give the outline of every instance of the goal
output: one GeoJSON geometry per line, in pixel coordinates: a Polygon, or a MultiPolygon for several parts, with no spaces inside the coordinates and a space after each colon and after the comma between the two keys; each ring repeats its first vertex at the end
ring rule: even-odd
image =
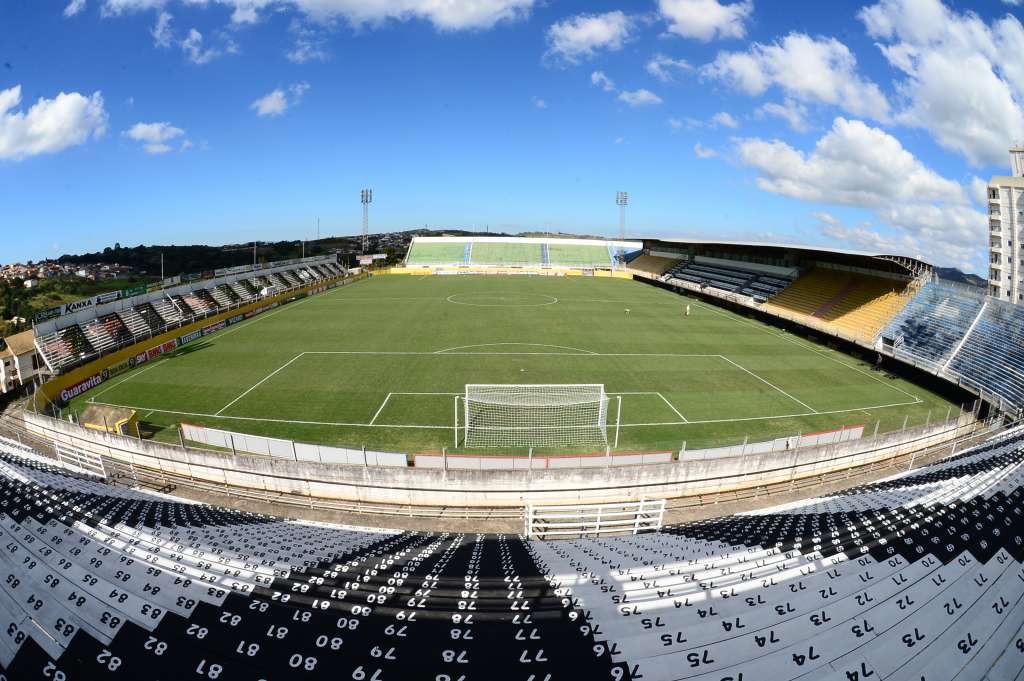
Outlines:
{"type": "Polygon", "coordinates": [[[467,448],[511,447],[606,447],[608,443],[607,425],[609,399],[602,384],[466,384],[463,399],[463,446],[467,448]]]}

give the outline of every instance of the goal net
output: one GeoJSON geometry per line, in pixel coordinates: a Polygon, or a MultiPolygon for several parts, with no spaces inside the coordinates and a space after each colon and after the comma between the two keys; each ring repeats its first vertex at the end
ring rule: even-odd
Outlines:
{"type": "Polygon", "coordinates": [[[466,384],[464,400],[464,446],[468,448],[511,447],[576,447],[607,446],[607,419],[609,399],[602,384],[466,384]]]}

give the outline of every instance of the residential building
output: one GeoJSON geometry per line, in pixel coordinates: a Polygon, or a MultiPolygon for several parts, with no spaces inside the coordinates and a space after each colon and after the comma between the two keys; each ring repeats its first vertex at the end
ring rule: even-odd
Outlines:
{"type": "Polygon", "coordinates": [[[7,344],[6,348],[0,351],[0,395],[32,383],[36,376],[45,371],[45,365],[34,346],[34,333],[31,329],[8,337],[4,339],[7,344]]]}
{"type": "Polygon", "coordinates": [[[1021,239],[1024,228],[1024,147],[1012,147],[1010,151],[1012,176],[992,176],[988,186],[988,216],[990,247],[988,283],[990,295],[1005,301],[1017,304],[1024,302],[1024,273],[1020,270],[1021,239]]]}

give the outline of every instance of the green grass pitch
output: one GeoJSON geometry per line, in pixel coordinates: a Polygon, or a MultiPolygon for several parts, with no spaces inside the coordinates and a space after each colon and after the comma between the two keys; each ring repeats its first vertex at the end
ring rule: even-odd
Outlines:
{"type": "MultiPolygon", "coordinates": [[[[742,443],[860,424],[872,432],[878,420],[883,431],[921,424],[946,417],[951,404],[920,386],[876,372],[863,362],[734,313],[637,282],[589,277],[391,276],[374,278],[291,304],[208,337],[105,383],[75,400],[70,409],[80,411],[87,400],[136,408],[154,438],[177,443],[177,423],[184,422],[302,441],[411,452],[434,451],[453,446],[454,397],[468,383],[603,383],[611,397],[610,424],[621,396],[619,451],[656,451],[742,443]]],[[[519,453],[479,449],[483,453],[519,453]]]]}

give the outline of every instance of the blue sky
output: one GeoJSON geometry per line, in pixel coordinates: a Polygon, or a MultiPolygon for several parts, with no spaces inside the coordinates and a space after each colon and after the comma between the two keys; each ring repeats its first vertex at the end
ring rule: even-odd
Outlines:
{"type": "Polygon", "coordinates": [[[380,231],[429,225],[515,231],[540,228],[611,235],[617,230],[616,190],[629,190],[628,231],[632,236],[692,236],[800,242],[913,255],[984,272],[987,243],[982,190],[990,175],[1008,173],[1007,146],[1024,136],[1024,29],[1016,17],[1018,0],[947,4],[934,0],[799,2],[696,0],[605,2],[498,0],[1,0],[0,13],[0,263],[138,243],[215,243],[310,237],[318,215],[323,234],[352,234],[360,227],[359,189],[372,186],[371,228],[380,231]]]}

